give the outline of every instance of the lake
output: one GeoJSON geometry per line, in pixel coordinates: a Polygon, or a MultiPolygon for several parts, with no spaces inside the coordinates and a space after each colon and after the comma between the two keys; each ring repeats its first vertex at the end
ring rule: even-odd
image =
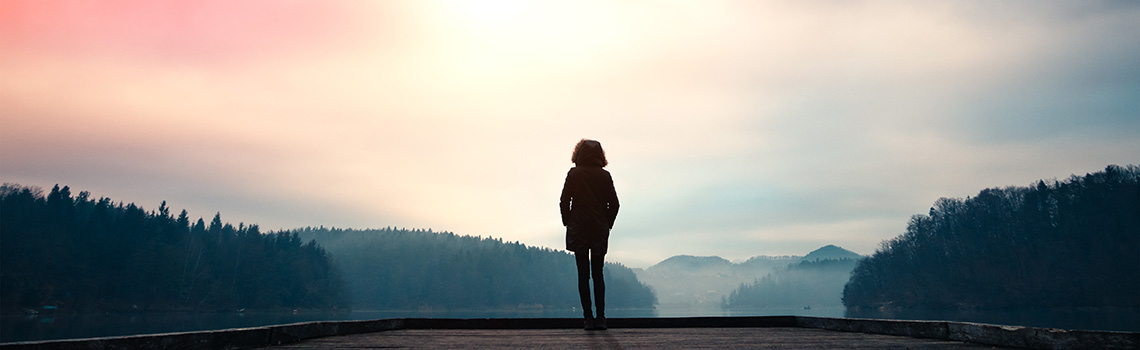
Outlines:
{"type": "MultiPolygon", "coordinates": [[[[375,311],[364,310],[334,313],[315,312],[175,313],[122,313],[67,315],[0,315],[0,342],[82,338],[237,328],[316,321],[341,320],[364,320],[388,318],[548,318],[581,317],[581,312],[571,309],[557,310],[493,310],[447,311],[403,310],[375,311]]],[[[919,311],[886,313],[882,312],[851,313],[841,307],[805,309],[801,307],[733,310],[682,308],[628,309],[608,310],[607,316],[612,318],[637,317],[755,316],[794,315],[824,317],[887,318],[926,320],[945,320],[1072,329],[1108,330],[1140,332],[1140,313],[1135,310],[1123,310],[1110,312],[1085,310],[1051,311],[951,312],[919,311]]]]}

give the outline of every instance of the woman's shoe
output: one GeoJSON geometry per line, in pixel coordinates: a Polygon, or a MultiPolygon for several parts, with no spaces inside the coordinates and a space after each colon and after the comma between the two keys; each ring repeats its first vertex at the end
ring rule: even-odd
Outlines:
{"type": "Polygon", "coordinates": [[[595,330],[596,326],[595,319],[591,318],[586,318],[584,322],[584,329],[587,330],[595,330]]]}
{"type": "Polygon", "coordinates": [[[607,320],[603,317],[598,317],[594,322],[594,329],[597,330],[606,330],[608,329],[606,321],[607,320]]]}

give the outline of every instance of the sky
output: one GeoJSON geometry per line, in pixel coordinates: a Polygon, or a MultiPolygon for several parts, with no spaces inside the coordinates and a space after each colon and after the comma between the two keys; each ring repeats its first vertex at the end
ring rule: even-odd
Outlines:
{"type": "Polygon", "coordinates": [[[565,235],[556,206],[574,144],[584,137],[602,142],[621,203],[607,259],[633,267],[646,267],[674,255],[720,256],[736,261],[759,255],[803,255],[828,243],[871,255],[883,240],[902,234],[911,215],[926,213],[937,198],[973,196],[983,188],[1017,186],[1104,170],[1108,164],[1140,164],[1140,4],[1126,1],[634,1],[358,1],[278,0],[108,1],[0,0],[0,181],[50,189],[55,183],[154,210],[163,201],[195,218],[221,213],[223,221],[259,225],[263,231],[313,226],[348,228],[420,227],[562,250],[565,235]]]}

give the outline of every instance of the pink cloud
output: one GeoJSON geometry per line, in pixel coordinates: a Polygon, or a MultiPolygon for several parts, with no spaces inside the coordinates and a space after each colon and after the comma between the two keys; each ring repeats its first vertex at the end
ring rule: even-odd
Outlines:
{"type": "Polygon", "coordinates": [[[181,1],[112,0],[95,2],[83,1],[7,0],[0,3],[0,48],[6,50],[19,49],[73,55],[104,54],[138,56],[155,56],[166,59],[185,60],[221,60],[277,53],[286,50],[309,48],[345,33],[351,25],[352,12],[331,2],[317,1],[234,1],[213,0],[181,1]]]}

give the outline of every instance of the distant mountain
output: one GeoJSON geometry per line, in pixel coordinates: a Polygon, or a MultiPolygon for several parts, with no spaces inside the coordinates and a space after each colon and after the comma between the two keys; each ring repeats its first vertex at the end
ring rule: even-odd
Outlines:
{"type": "Polygon", "coordinates": [[[792,263],[800,261],[803,258],[799,256],[756,256],[735,265],[738,270],[749,270],[759,272],[764,271],[758,276],[761,276],[775,269],[782,268],[792,263]]]}
{"type": "MultiPolygon", "coordinates": [[[[741,309],[775,307],[795,307],[804,306],[837,308],[842,306],[842,295],[844,287],[856,265],[862,259],[842,258],[828,258],[810,259],[806,257],[799,262],[777,270],[753,282],[743,284],[726,298],[724,304],[724,309],[741,309]]],[[[828,246],[841,250],[842,248],[828,246]]]]}
{"type": "Polygon", "coordinates": [[[801,261],[814,261],[830,259],[838,260],[847,259],[852,259],[857,260],[864,257],[856,253],[834,245],[827,245],[811,252],[802,258],[801,261]]]}
{"type": "MultiPolygon", "coordinates": [[[[864,256],[834,245],[828,245],[813,251],[791,263],[772,270],[760,278],[743,282],[725,298],[723,308],[730,309],[769,307],[808,306],[836,307],[842,306],[841,297],[845,285],[858,261],[862,260],[864,256]]],[[[755,258],[748,261],[765,261],[755,258]]]]}
{"type": "Polygon", "coordinates": [[[644,270],[636,269],[634,271],[640,281],[654,289],[661,307],[698,307],[703,304],[712,307],[719,300],[719,296],[735,286],[729,280],[735,280],[733,268],[733,264],[727,260],[714,256],[702,257],[683,255],[678,255],[667,259],[644,270]]]}
{"type": "Polygon", "coordinates": [[[807,261],[816,261],[834,259],[862,259],[860,255],[834,245],[827,245],[811,252],[806,256],[757,256],[740,263],[734,263],[718,256],[701,256],[679,255],[668,258],[644,270],[633,269],[639,280],[654,289],[661,307],[693,308],[715,310],[721,310],[723,299],[743,284],[754,282],[776,271],[787,269],[789,265],[796,264],[807,261]]]}
{"type": "Polygon", "coordinates": [[[729,260],[716,256],[708,256],[702,257],[686,255],[680,255],[671,257],[656,264],[647,269],[654,271],[658,270],[673,271],[687,271],[705,269],[712,269],[727,268],[733,265],[729,260]]]}

